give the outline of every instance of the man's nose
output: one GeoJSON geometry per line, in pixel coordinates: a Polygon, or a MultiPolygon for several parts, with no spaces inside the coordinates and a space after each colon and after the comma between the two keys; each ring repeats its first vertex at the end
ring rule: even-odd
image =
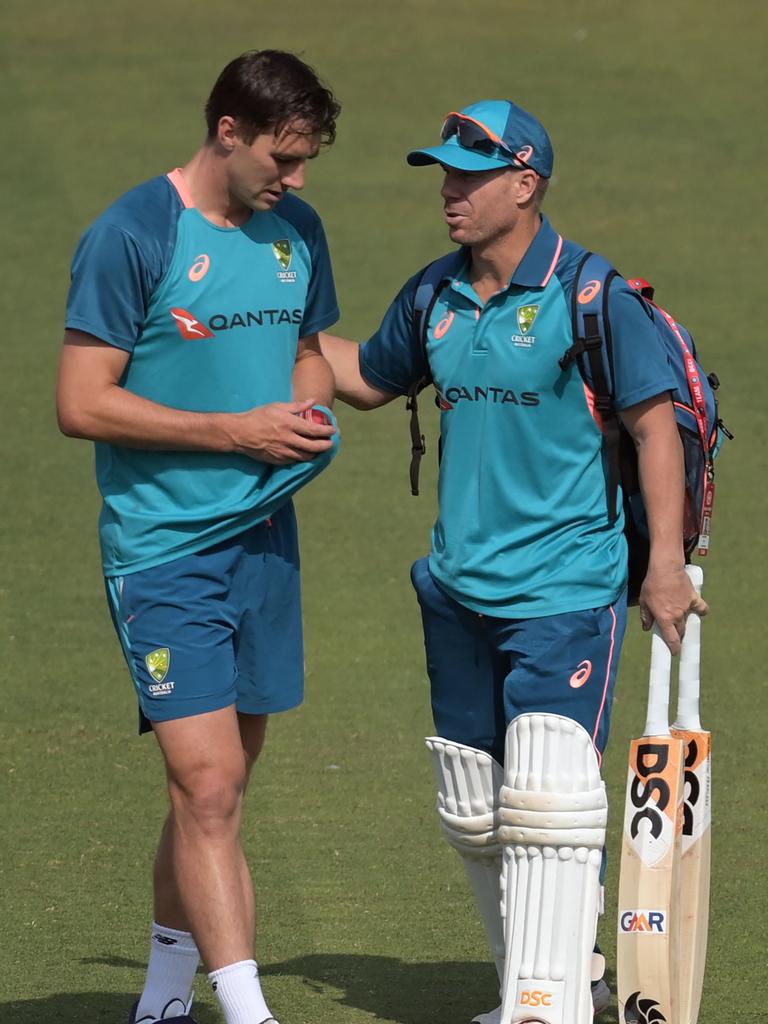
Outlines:
{"type": "Polygon", "coordinates": [[[302,162],[289,172],[281,177],[281,182],[283,187],[298,190],[304,189],[305,181],[305,164],[302,162]]]}

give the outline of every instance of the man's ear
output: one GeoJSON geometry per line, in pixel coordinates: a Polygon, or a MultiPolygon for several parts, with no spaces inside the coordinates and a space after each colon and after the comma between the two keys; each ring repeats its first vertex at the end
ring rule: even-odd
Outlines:
{"type": "Polygon", "coordinates": [[[225,115],[220,118],[218,125],[217,139],[219,143],[226,152],[230,152],[234,149],[239,136],[236,119],[229,115],[225,115]]]}

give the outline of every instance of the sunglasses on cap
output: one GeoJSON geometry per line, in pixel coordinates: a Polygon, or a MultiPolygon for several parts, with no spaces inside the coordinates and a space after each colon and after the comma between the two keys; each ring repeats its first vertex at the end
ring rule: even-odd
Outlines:
{"type": "Polygon", "coordinates": [[[499,149],[510,156],[515,164],[523,168],[537,172],[508,146],[497,134],[481,122],[459,112],[451,112],[446,117],[441,130],[441,140],[445,141],[456,135],[462,147],[491,156],[499,149]]]}

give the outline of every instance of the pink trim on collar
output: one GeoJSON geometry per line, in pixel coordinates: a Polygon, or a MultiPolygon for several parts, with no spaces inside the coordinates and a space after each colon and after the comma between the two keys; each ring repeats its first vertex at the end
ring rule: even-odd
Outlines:
{"type": "Polygon", "coordinates": [[[558,243],[552,263],[544,279],[541,284],[541,287],[545,287],[548,283],[555,270],[556,266],[561,254],[563,246],[563,237],[558,235],[558,243]]]}
{"type": "Polygon", "coordinates": [[[183,204],[187,208],[195,208],[195,203],[191,193],[184,179],[181,168],[176,168],[167,174],[168,179],[176,190],[183,204]]]}

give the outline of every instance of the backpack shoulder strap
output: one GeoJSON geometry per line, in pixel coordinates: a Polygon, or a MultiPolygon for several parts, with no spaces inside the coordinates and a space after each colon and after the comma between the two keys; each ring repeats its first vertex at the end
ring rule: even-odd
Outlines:
{"type": "Polygon", "coordinates": [[[414,298],[413,321],[414,338],[423,353],[426,369],[426,373],[412,385],[407,394],[406,409],[410,412],[411,454],[410,474],[411,490],[414,497],[419,494],[419,479],[420,461],[426,451],[425,438],[421,430],[418,417],[418,393],[431,383],[432,378],[427,355],[427,334],[431,313],[445,280],[455,274],[463,263],[465,258],[465,250],[461,248],[440,257],[428,265],[423,271],[418,281],[414,298]]]}
{"type": "Polygon", "coordinates": [[[425,268],[418,282],[414,299],[413,329],[426,358],[427,331],[432,310],[446,279],[456,273],[465,260],[465,251],[463,247],[435,260],[425,268]]]}
{"type": "Polygon", "coordinates": [[[609,517],[613,523],[618,517],[618,492],[620,477],[620,425],[614,404],[613,354],[608,305],[610,283],[619,274],[606,259],[596,254],[587,252],[583,257],[576,272],[571,299],[571,311],[573,343],[560,360],[560,366],[565,371],[575,360],[585,383],[592,393],[595,408],[600,414],[605,437],[608,471],[607,489],[609,517]]]}

